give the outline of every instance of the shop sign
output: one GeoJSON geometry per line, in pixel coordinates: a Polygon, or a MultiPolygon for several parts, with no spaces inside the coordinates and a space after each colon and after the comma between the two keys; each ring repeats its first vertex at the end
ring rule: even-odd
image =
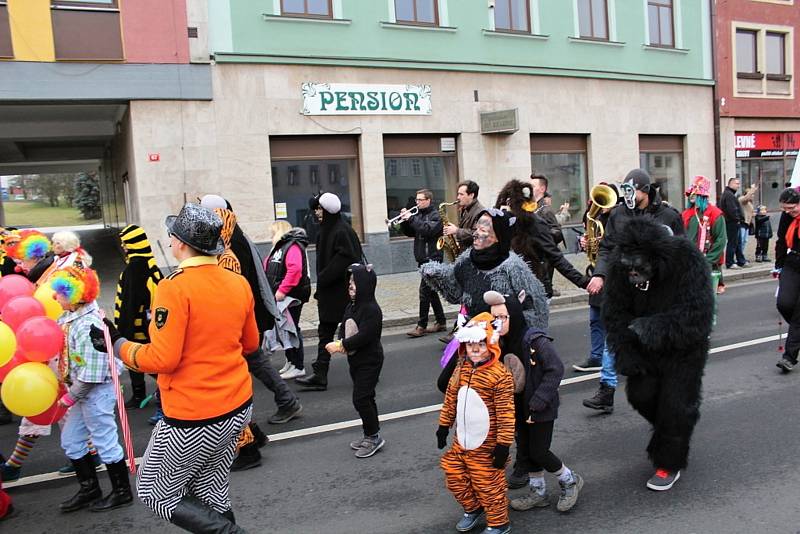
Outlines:
{"type": "Polygon", "coordinates": [[[338,83],[320,83],[306,82],[301,85],[303,100],[302,114],[308,115],[431,115],[431,87],[427,85],[342,84],[338,83]]]}
{"type": "Polygon", "coordinates": [[[755,132],[751,133],[745,132],[736,132],[735,137],[735,149],[737,158],[756,158],[796,156],[800,147],[800,132],[755,132]]]}
{"type": "Polygon", "coordinates": [[[518,108],[513,109],[480,113],[480,124],[481,134],[497,134],[495,133],[511,134],[518,131],[518,108]]]}

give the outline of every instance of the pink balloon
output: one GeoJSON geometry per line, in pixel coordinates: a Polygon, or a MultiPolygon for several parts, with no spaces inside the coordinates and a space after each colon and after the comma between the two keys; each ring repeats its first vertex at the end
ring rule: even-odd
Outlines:
{"type": "Polygon", "coordinates": [[[0,384],[4,380],[7,374],[13,369],[19,365],[28,361],[22,354],[19,349],[12,358],[4,366],[0,367],[0,384]]]}
{"type": "Polygon", "coordinates": [[[58,401],[66,392],[66,391],[62,384],[59,389],[56,399],[57,399],[50,408],[39,414],[27,417],[28,420],[38,425],[50,425],[57,422],[66,414],[68,407],[61,405],[58,401]]]}
{"type": "Polygon", "coordinates": [[[45,312],[44,305],[32,296],[17,296],[10,299],[2,308],[2,319],[10,328],[16,332],[17,328],[24,322],[31,317],[44,316],[45,312]]]}
{"type": "Polygon", "coordinates": [[[8,301],[17,296],[32,296],[36,287],[27,279],[23,276],[15,274],[0,277],[0,310],[4,307],[8,301]]]}
{"type": "Polygon", "coordinates": [[[34,317],[26,320],[16,331],[17,342],[19,349],[27,360],[38,362],[46,362],[61,352],[64,344],[64,333],[56,322],[46,317],[34,317]]]}

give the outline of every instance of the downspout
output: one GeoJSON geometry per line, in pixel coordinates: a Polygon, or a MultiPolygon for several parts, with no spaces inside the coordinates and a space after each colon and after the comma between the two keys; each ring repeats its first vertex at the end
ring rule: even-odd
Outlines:
{"type": "Polygon", "coordinates": [[[716,185],[716,190],[718,200],[721,196],[725,179],[722,175],[721,152],[720,115],[720,107],[718,89],[717,46],[716,0],[708,0],[710,5],[711,35],[711,63],[713,79],[714,83],[712,88],[713,108],[714,138],[715,163],[716,185]]]}

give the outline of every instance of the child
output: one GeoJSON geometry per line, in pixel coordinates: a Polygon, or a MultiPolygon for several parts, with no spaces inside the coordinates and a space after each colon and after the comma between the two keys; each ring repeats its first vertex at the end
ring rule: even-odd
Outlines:
{"type": "MultiPolygon", "coordinates": [[[[73,266],[53,273],[50,283],[59,303],[66,312],[58,320],[65,333],[64,357],[59,360],[59,377],[69,388],[58,402],[69,407],[61,434],[61,445],[74,467],[81,488],[74,497],[60,504],[61,512],[73,512],[91,505],[92,511],[105,511],[132,504],[132,495],[123,450],[118,441],[118,433],[115,415],[116,394],[109,367],[108,354],[100,352],[93,347],[89,334],[92,325],[103,329],[103,321],[96,300],[99,290],[99,282],[94,270],[73,266]],[[112,492],[103,498],[98,482],[94,464],[87,445],[89,438],[94,443],[101,459],[107,466],[112,486],[112,492]]],[[[122,370],[122,362],[117,362],[118,369],[122,370]]]]}
{"type": "Polygon", "coordinates": [[[447,487],[466,512],[456,526],[457,530],[465,532],[475,527],[482,515],[486,515],[487,527],[484,533],[503,534],[510,532],[505,473],[505,467],[514,437],[514,385],[512,375],[499,360],[500,352],[498,337],[492,325],[493,316],[485,312],[477,315],[467,325],[456,332],[455,336],[461,343],[458,365],[449,383],[440,415],[437,433],[437,444],[440,450],[445,447],[450,427],[458,420],[455,439],[450,450],[443,455],[440,464],[445,473],[447,487]]]}
{"type": "Polygon", "coordinates": [[[369,458],[385,445],[385,440],[380,436],[379,429],[378,411],[375,401],[375,391],[384,359],[383,349],[380,341],[382,330],[382,311],[375,298],[377,278],[372,265],[352,264],[349,268],[350,276],[348,291],[351,302],[345,310],[339,333],[340,341],[329,342],[324,348],[331,354],[346,352],[353,386],[353,404],[362,421],[364,436],[350,443],[350,447],[355,450],[356,458],[369,458]]]}
{"type": "Polygon", "coordinates": [[[755,234],[757,241],[757,245],[755,254],[756,262],[768,262],[772,261],[768,258],[769,246],[769,241],[773,236],[771,222],[767,213],[767,207],[764,205],[759,205],[757,211],[755,218],[755,234]]]}

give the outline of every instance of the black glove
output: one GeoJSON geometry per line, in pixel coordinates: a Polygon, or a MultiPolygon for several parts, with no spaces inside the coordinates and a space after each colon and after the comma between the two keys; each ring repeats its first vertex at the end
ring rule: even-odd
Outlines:
{"type": "Polygon", "coordinates": [[[492,464],[494,468],[504,468],[507,462],[509,455],[509,446],[505,445],[497,444],[495,447],[493,454],[493,462],[492,464]]]}
{"type": "Polygon", "coordinates": [[[449,432],[449,428],[445,426],[440,425],[436,432],[437,442],[437,446],[440,450],[445,448],[447,444],[447,439],[449,432]]]}
{"type": "MultiPolygon", "coordinates": [[[[90,328],[90,337],[93,347],[100,352],[108,352],[108,348],[106,345],[104,331],[93,324],[90,328]]],[[[113,345],[118,339],[123,338],[114,325],[109,319],[105,318],[104,323],[108,328],[112,344],[113,345]]]]}

